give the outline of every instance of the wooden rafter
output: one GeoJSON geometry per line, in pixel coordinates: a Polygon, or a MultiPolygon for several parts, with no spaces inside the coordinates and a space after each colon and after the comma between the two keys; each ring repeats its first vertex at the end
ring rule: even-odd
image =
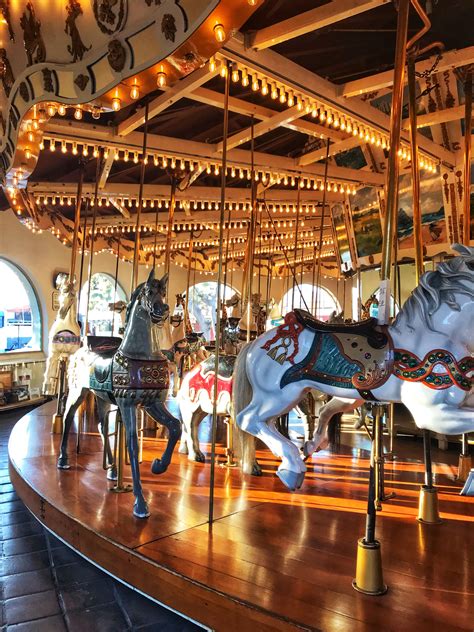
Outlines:
{"type": "Polygon", "coordinates": [[[258,30],[249,37],[249,45],[258,50],[264,49],[325,27],[377,7],[391,0],[334,0],[327,4],[307,11],[268,27],[258,30]]]}

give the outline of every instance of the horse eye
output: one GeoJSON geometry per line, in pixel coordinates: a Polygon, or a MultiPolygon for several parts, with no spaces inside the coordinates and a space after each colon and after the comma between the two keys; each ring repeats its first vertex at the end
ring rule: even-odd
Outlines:
{"type": "Polygon", "coordinates": [[[474,271],[474,262],[472,261],[468,262],[467,261],[467,266],[469,270],[474,271]]]}

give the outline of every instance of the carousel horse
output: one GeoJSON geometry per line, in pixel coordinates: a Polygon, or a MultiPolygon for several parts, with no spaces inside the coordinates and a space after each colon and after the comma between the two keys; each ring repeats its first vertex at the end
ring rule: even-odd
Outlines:
{"type": "MultiPolygon", "coordinates": [[[[179,452],[188,455],[189,460],[204,462],[205,458],[200,448],[198,436],[199,426],[206,416],[213,413],[215,373],[215,356],[211,355],[208,359],[200,363],[187,373],[183,379],[179,390],[177,399],[182,421],[182,434],[179,452]]],[[[232,379],[236,356],[224,354],[219,357],[217,385],[217,415],[230,418],[230,422],[234,424],[231,404],[232,394],[232,379]]],[[[319,410],[327,403],[327,396],[317,390],[310,390],[295,406],[303,421],[305,445],[313,436],[315,427],[315,421],[319,416],[319,410]]],[[[261,470],[255,458],[255,452],[249,453],[245,457],[250,459],[250,467],[253,475],[261,475],[261,470]]],[[[328,443],[335,444],[337,437],[335,424],[333,424],[334,429],[330,435],[328,443]]]]}
{"type": "Polygon", "coordinates": [[[77,301],[74,281],[72,283],[66,275],[61,281],[59,285],[59,309],[55,320],[50,330],[49,335],[48,355],[43,385],[43,391],[45,395],[56,395],[58,392],[58,385],[59,363],[62,358],[67,359],[80,348],[81,340],[81,330],[77,318],[77,301]]]}
{"type": "MultiPolygon", "coordinates": [[[[443,434],[462,434],[474,431],[474,410],[472,403],[474,357],[474,248],[457,244],[452,247],[460,255],[438,265],[437,270],[426,272],[390,326],[378,326],[375,318],[348,325],[332,325],[318,321],[305,311],[296,310],[286,315],[284,324],[249,343],[238,356],[233,377],[233,401],[237,427],[252,437],[252,442],[245,440],[251,450],[254,437],[259,437],[281,461],[277,474],[282,481],[292,491],[303,484],[306,468],[298,448],[276,430],[273,420],[294,407],[306,390],[315,388],[335,397],[327,406],[332,413],[351,410],[366,401],[401,402],[407,407],[419,428],[443,434]]],[[[325,438],[321,431],[321,421],[330,416],[322,409],[319,429],[305,447],[307,456],[319,447],[325,438]]]]}
{"type": "Polygon", "coordinates": [[[148,506],[143,495],[139,471],[136,408],[139,404],[154,420],[168,427],[168,443],[161,459],[154,459],[151,470],[155,474],[163,473],[170,463],[174,447],[181,435],[180,422],[170,414],[163,403],[169,386],[169,375],[167,361],[156,344],[156,337],[152,333],[154,327],[164,322],[170,310],[163,300],[166,292],[167,277],[156,281],[153,269],[146,282],[139,285],[133,293],[127,310],[124,339],[107,337],[88,337],[87,344],[71,357],[69,369],[69,392],[66,406],[64,427],[57,468],[70,469],[67,448],[68,437],[76,411],[89,392],[95,394],[99,409],[99,418],[102,434],[104,411],[112,404],[117,405],[124,424],[132,475],[135,500],[133,512],[136,517],[145,518],[149,516],[148,506]]]}

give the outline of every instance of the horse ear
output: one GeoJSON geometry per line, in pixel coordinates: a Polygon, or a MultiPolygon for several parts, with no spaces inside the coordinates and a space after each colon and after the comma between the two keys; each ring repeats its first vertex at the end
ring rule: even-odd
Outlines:
{"type": "Polygon", "coordinates": [[[163,290],[164,291],[165,291],[168,283],[169,274],[165,274],[160,281],[160,284],[163,290]]]}
{"type": "Polygon", "coordinates": [[[155,280],[155,270],[153,266],[150,272],[147,280],[147,284],[153,282],[151,281],[155,280]]]}

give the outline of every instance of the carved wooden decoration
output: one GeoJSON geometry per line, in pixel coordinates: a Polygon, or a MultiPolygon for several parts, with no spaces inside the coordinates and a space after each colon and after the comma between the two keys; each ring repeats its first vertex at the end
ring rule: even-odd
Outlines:
{"type": "Polygon", "coordinates": [[[0,91],[0,110],[4,115],[5,132],[0,138],[0,167],[5,173],[5,185],[23,188],[37,160],[42,127],[48,123],[47,103],[71,105],[88,103],[97,108],[110,109],[117,91],[123,106],[131,104],[130,90],[131,78],[135,76],[143,94],[156,88],[156,66],[161,64],[166,72],[168,85],[172,85],[182,77],[203,65],[220,48],[213,31],[216,21],[222,22],[229,35],[240,27],[257,8],[241,0],[135,0],[132,6],[129,0],[65,0],[61,2],[46,2],[42,0],[0,0],[0,14],[5,20],[10,39],[6,38],[0,50],[0,80],[4,89],[0,91]],[[38,117],[40,128],[34,142],[18,143],[22,120],[33,116],[33,107],[45,114],[38,117]],[[29,158],[24,158],[27,146],[29,158]]]}
{"type": "Polygon", "coordinates": [[[30,66],[35,63],[43,63],[46,59],[46,51],[43,39],[41,33],[41,22],[36,17],[35,11],[31,2],[28,2],[20,22],[23,32],[24,46],[27,54],[28,64],[30,66]]]}
{"type": "Polygon", "coordinates": [[[91,47],[86,47],[82,40],[77,26],[76,21],[83,13],[80,3],[76,0],[68,0],[66,25],[65,28],[65,33],[69,35],[71,39],[71,43],[67,48],[73,59],[73,62],[83,59],[85,53],[90,50],[91,47]]]}

